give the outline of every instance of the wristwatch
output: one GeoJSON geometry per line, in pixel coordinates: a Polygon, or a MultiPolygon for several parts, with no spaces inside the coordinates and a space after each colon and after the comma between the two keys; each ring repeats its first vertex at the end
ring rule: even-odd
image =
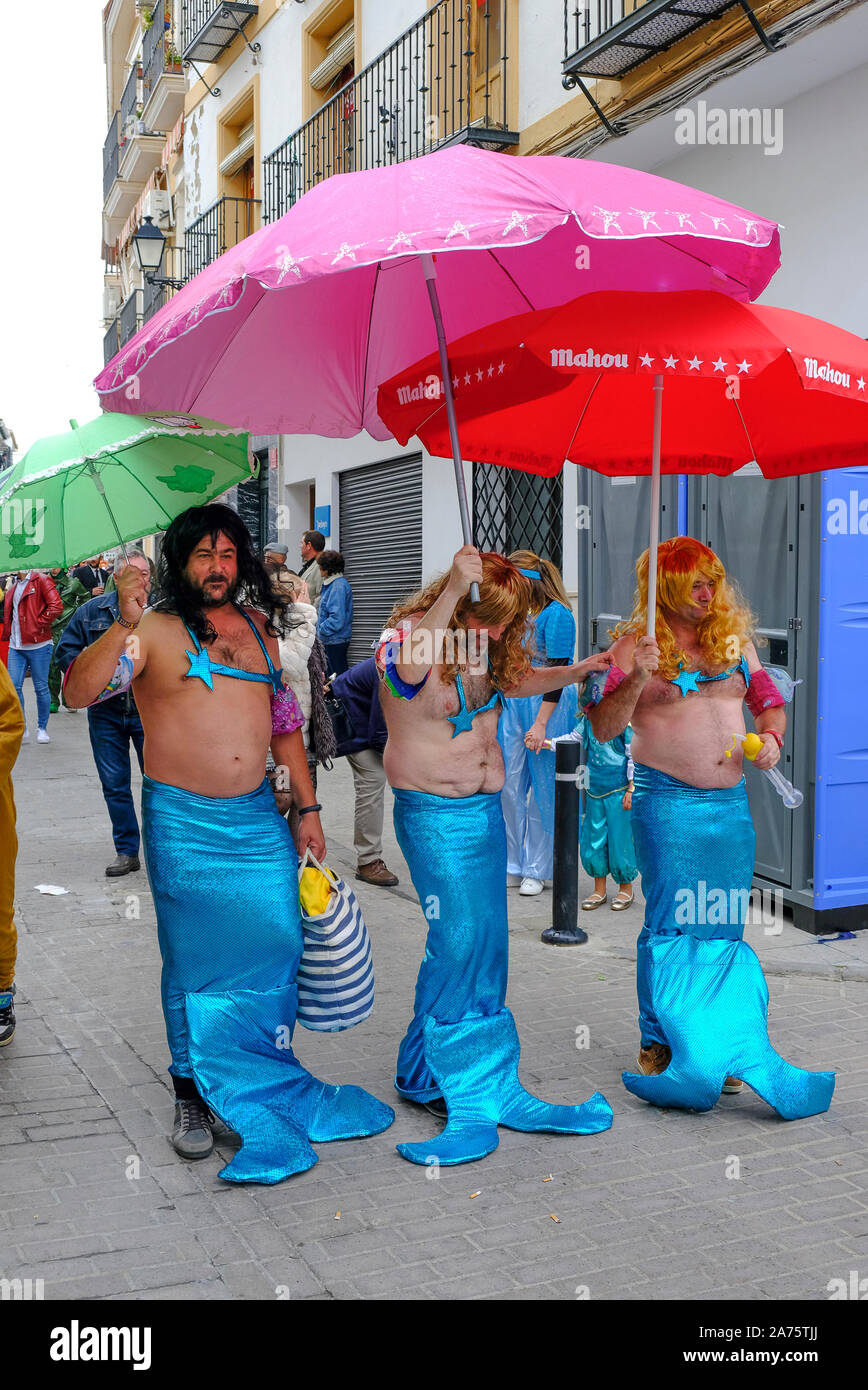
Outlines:
{"type": "Polygon", "coordinates": [[[309,812],[315,812],[319,813],[322,809],[322,805],[319,803],[315,803],[302,808],[298,808],[297,814],[300,817],[309,812]]]}

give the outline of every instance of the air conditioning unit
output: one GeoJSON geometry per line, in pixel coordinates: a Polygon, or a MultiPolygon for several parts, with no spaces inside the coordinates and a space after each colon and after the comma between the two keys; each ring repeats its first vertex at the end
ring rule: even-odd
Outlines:
{"type": "Polygon", "coordinates": [[[118,281],[105,283],[103,294],[103,318],[105,322],[109,323],[116,318],[120,310],[123,298],[121,285],[118,281]]]}
{"type": "Polygon", "coordinates": [[[154,224],[162,230],[174,225],[172,198],[168,190],[150,190],[145,196],[142,207],[142,217],[151,217],[154,224]]]}

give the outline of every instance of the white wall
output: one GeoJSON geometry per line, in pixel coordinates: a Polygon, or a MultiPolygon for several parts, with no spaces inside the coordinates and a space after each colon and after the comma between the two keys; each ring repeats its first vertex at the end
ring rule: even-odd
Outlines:
{"type": "Polygon", "coordinates": [[[868,277],[865,273],[868,215],[868,12],[865,6],[700,94],[707,108],[771,107],[782,111],[782,152],[766,156],[761,145],[679,146],[675,140],[676,119],[674,111],[599,149],[594,156],[606,162],[652,170],[656,174],[703,189],[781,222],[782,264],[760,301],[826,318],[861,336],[868,336],[868,277]]]}
{"type": "Polygon", "coordinates": [[[516,55],[515,34],[507,33],[508,52],[515,55],[512,61],[517,62],[519,75],[519,131],[524,129],[560,106],[575,94],[563,89],[561,65],[563,56],[563,0],[520,0],[518,8],[518,47],[516,55]]]}
{"type": "Polygon", "coordinates": [[[361,0],[362,62],[365,67],[393,43],[396,38],[424,15],[426,9],[425,0],[361,0]]]}

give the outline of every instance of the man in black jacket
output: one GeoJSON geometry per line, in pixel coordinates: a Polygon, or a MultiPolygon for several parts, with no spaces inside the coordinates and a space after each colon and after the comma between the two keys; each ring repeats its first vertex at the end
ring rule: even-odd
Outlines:
{"type": "Polygon", "coordinates": [[[397,886],[399,880],[386,866],[382,857],[382,833],[386,779],[383,764],[383,751],[387,738],[387,729],[380,705],[378,676],[375,659],[371,657],[335,677],[331,685],[332,692],[342,705],[353,736],[338,742],[337,755],[346,755],[352,769],[355,787],[354,844],[357,856],[356,878],[370,884],[387,887],[397,886]]]}

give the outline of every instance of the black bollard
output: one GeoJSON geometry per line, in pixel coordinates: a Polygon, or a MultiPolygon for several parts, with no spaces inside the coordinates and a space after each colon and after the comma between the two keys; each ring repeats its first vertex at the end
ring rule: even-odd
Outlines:
{"type": "Polygon", "coordinates": [[[587,933],[578,926],[578,842],[581,744],[573,741],[555,742],[556,771],[554,830],[553,903],[552,926],[541,933],[541,940],[547,944],[566,946],[585,943],[588,939],[587,933]]]}

